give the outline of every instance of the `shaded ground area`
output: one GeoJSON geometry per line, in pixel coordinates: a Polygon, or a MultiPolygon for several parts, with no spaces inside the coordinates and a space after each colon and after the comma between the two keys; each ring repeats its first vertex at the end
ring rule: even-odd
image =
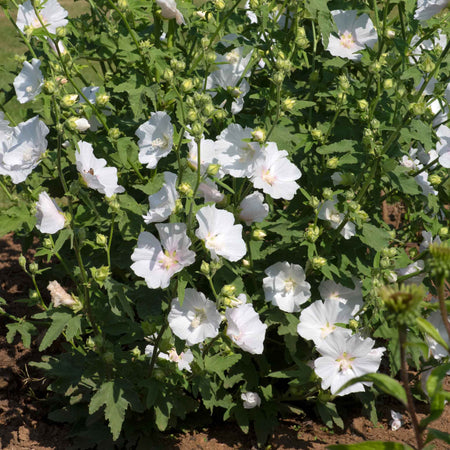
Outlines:
{"type": "MultiPolygon", "coordinates": [[[[45,450],[77,448],[75,443],[68,440],[69,429],[47,419],[48,410],[45,401],[47,394],[43,380],[35,369],[28,367],[28,362],[41,359],[35,342],[31,350],[25,349],[17,337],[12,345],[7,343],[6,338],[8,320],[0,316],[0,448],[11,450],[45,450]]],[[[271,449],[309,449],[314,450],[325,449],[326,445],[338,443],[342,444],[378,440],[397,441],[414,445],[414,437],[409,420],[406,416],[404,426],[396,431],[389,430],[390,410],[394,409],[403,413],[394,402],[388,400],[378,410],[380,421],[376,427],[367,419],[361,416],[361,406],[355,403],[354,411],[346,409],[345,428],[343,432],[331,431],[321,424],[313,415],[300,419],[283,419],[270,440],[271,449]]],[[[178,449],[182,450],[203,449],[208,450],[251,449],[256,448],[256,440],[251,436],[244,435],[234,424],[221,424],[209,428],[185,433],[156,436],[151,448],[158,449],[178,449]]],[[[17,317],[24,316],[28,311],[24,306],[14,301],[27,295],[28,289],[32,288],[31,281],[18,264],[21,251],[10,235],[0,239],[0,296],[8,301],[7,311],[17,317]]],[[[450,405],[448,405],[444,415],[437,421],[432,424],[433,428],[449,432],[450,422],[450,405]]],[[[448,444],[436,444],[436,450],[448,450],[448,444]]],[[[418,408],[422,418],[426,410],[426,405],[420,404],[418,408]]],[[[446,379],[446,388],[450,391],[450,378],[446,379]]],[[[31,260],[33,252],[29,252],[27,258],[31,260]]]]}

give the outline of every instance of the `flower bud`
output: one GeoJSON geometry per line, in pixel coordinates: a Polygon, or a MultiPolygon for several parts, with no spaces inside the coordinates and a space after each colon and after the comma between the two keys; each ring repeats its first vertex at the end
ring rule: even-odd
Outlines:
{"type": "Polygon", "coordinates": [[[206,117],[210,117],[214,114],[215,110],[214,106],[210,103],[208,104],[206,104],[203,108],[203,113],[206,117]]]}
{"type": "Polygon", "coordinates": [[[210,164],[207,169],[206,173],[210,176],[214,176],[218,173],[220,169],[220,165],[218,164],[210,164]]]}
{"type": "Polygon", "coordinates": [[[211,42],[209,38],[205,36],[201,38],[201,45],[203,49],[207,49],[210,46],[211,42]]]}
{"type": "Polygon", "coordinates": [[[395,31],[391,28],[387,28],[385,34],[386,38],[391,39],[395,38],[395,31]]]}
{"type": "Polygon", "coordinates": [[[317,141],[321,141],[323,136],[323,134],[321,130],[316,128],[311,130],[311,136],[313,140],[317,141]]]}
{"type": "Polygon", "coordinates": [[[216,260],[218,261],[213,260],[210,264],[212,274],[214,274],[222,267],[223,263],[221,260],[216,260]]]}
{"type": "Polygon", "coordinates": [[[94,280],[100,285],[102,285],[104,281],[108,278],[110,274],[110,270],[108,266],[102,266],[99,268],[91,267],[91,273],[94,280]]]}
{"type": "Polygon", "coordinates": [[[350,319],[349,322],[349,328],[354,331],[358,331],[357,330],[359,327],[359,323],[358,321],[354,319],[350,319]]]}
{"type": "Polygon", "coordinates": [[[310,206],[315,209],[320,205],[320,200],[315,196],[311,196],[310,200],[309,201],[310,206]]]}
{"type": "Polygon", "coordinates": [[[370,123],[373,129],[378,129],[380,126],[380,121],[375,118],[373,119],[372,119],[370,123]]]}
{"type": "Polygon", "coordinates": [[[316,256],[311,259],[311,264],[314,270],[318,270],[327,264],[327,260],[325,258],[318,256],[316,256]]]}
{"type": "Polygon", "coordinates": [[[102,234],[96,234],[96,244],[103,247],[107,245],[108,240],[106,236],[102,234]]]}
{"type": "Polygon", "coordinates": [[[65,37],[66,35],[66,29],[63,27],[58,27],[56,30],[56,36],[60,39],[65,37]]]}
{"type": "Polygon", "coordinates": [[[163,71],[162,78],[163,80],[169,83],[170,83],[173,81],[174,75],[173,71],[169,68],[167,68],[163,71]]]}
{"type": "Polygon", "coordinates": [[[357,101],[358,108],[363,111],[367,111],[369,106],[367,100],[363,99],[357,101]]]}
{"type": "Polygon", "coordinates": [[[109,207],[111,210],[111,212],[116,213],[120,211],[120,204],[117,199],[115,195],[114,195],[111,197],[106,199],[108,202],[109,207]]]}
{"type": "Polygon", "coordinates": [[[218,11],[222,11],[225,7],[226,5],[224,0],[213,0],[213,3],[215,7],[218,11]]]}
{"type": "Polygon", "coordinates": [[[242,262],[243,266],[246,267],[250,267],[250,263],[247,259],[243,259],[242,262]]]}
{"type": "Polygon", "coordinates": [[[391,266],[391,262],[389,258],[387,257],[382,257],[380,261],[380,266],[384,269],[389,268],[391,266]]]}
{"type": "Polygon", "coordinates": [[[413,113],[415,115],[420,115],[424,114],[427,108],[427,106],[425,102],[417,102],[415,103],[411,103],[410,105],[410,109],[413,113]]]}
{"type": "MultiPolygon", "coordinates": [[[[432,243],[429,248],[429,256],[427,260],[427,267],[430,273],[431,277],[438,279],[438,283],[442,282],[446,279],[450,278],[450,247],[444,243],[432,243]]],[[[31,271],[31,264],[30,269],[31,271]]]]}
{"type": "Polygon", "coordinates": [[[439,231],[438,232],[438,233],[440,237],[444,237],[448,236],[449,232],[449,228],[444,226],[442,227],[441,227],[439,231]]]}
{"type": "Polygon", "coordinates": [[[394,258],[398,253],[397,249],[394,247],[392,247],[388,249],[387,256],[392,257],[390,258],[394,258]]]}
{"type": "Polygon", "coordinates": [[[51,94],[55,92],[55,84],[54,82],[50,80],[46,80],[43,85],[43,89],[46,94],[51,94]]]}
{"type": "Polygon", "coordinates": [[[108,135],[112,140],[116,140],[120,137],[121,133],[119,129],[116,127],[114,127],[109,129],[108,135]]]}
{"type": "Polygon", "coordinates": [[[348,91],[350,87],[350,83],[346,75],[343,74],[339,76],[338,81],[340,89],[344,92],[346,92],[348,91]]]}
{"type": "Polygon", "coordinates": [[[137,346],[131,350],[131,354],[133,358],[139,358],[141,356],[141,352],[138,346],[137,346]]]}
{"type": "Polygon", "coordinates": [[[369,72],[373,73],[374,74],[379,74],[382,68],[382,66],[381,62],[377,61],[374,61],[369,67],[369,72]]]}
{"type": "Polygon", "coordinates": [[[428,55],[423,58],[424,59],[420,62],[419,67],[426,73],[431,73],[435,68],[435,64],[428,55]]]}
{"type": "Polygon", "coordinates": [[[72,131],[76,130],[82,132],[86,131],[90,128],[90,124],[88,120],[84,118],[72,117],[70,117],[66,122],[67,127],[72,131]]]}
{"type": "Polygon", "coordinates": [[[332,157],[327,160],[326,167],[329,169],[336,169],[339,163],[339,158],[337,157],[332,157]]]}
{"type": "Polygon", "coordinates": [[[19,264],[23,270],[27,271],[27,263],[26,259],[24,255],[20,255],[18,259],[19,264]]]}
{"type": "Polygon", "coordinates": [[[398,277],[396,273],[394,271],[388,270],[390,271],[385,271],[383,274],[383,276],[387,282],[392,283],[398,282],[397,281],[398,277]]]}
{"type": "Polygon", "coordinates": [[[53,247],[53,243],[52,239],[47,237],[48,238],[44,238],[43,243],[43,247],[47,249],[52,249],[53,247]]]}
{"type": "Polygon", "coordinates": [[[69,108],[74,105],[77,101],[78,97],[78,95],[74,94],[67,94],[69,95],[64,95],[62,99],[61,100],[61,107],[65,108],[69,108]]]}
{"type": "Polygon", "coordinates": [[[205,59],[207,63],[207,64],[211,64],[215,63],[216,59],[216,55],[214,51],[212,50],[208,51],[207,51],[205,55],[205,59]]]}
{"type": "Polygon", "coordinates": [[[107,351],[102,354],[102,358],[106,364],[112,364],[114,361],[114,353],[111,351],[107,351]]]}
{"type": "Polygon", "coordinates": [[[348,200],[353,200],[353,199],[355,196],[355,194],[353,190],[350,189],[345,192],[345,199],[348,200]]]}
{"type": "Polygon", "coordinates": [[[281,104],[281,107],[283,111],[292,111],[296,103],[296,100],[292,98],[288,97],[283,100],[281,104]]]}
{"type": "Polygon", "coordinates": [[[322,194],[323,198],[326,200],[330,200],[332,199],[334,195],[333,191],[329,188],[324,188],[322,194]]]}
{"type": "Polygon", "coordinates": [[[199,138],[202,136],[203,132],[203,125],[199,122],[194,122],[192,125],[191,129],[191,133],[194,138],[199,138]]]}
{"type": "Polygon", "coordinates": [[[356,214],[362,222],[368,222],[369,220],[369,215],[363,210],[361,209],[357,211],[356,210],[356,214]]]}
{"type": "Polygon", "coordinates": [[[181,84],[181,91],[185,93],[186,93],[190,92],[193,88],[194,87],[192,79],[185,79],[181,84]]]}
{"type": "Polygon", "coordinates": [[[431,174],[428,179],[428,180],[432,185],[436,187],[440,185],[442,181],[442,179],[439,175],[435,174],[431,174]]]}
{"type": "Polygon", "coordinates": [[[182,195],[189,198],[192,197],[194,193],[192,187],[189,183],[185,182],[179,185],[177,189],[182,195]]]}
{"type": "Polygon", "coordinates": [[[85,342],[86,347],[92,350],[95,349],[95,343],[94,339],[90,336],[86,339],[86,344],[85,342]]]}
{"type": "Polygon", "coordinates": [[[273,82],[278,85],[282,84],[284,80],[285,76],[283,72],[282,71],[278,71],[274,74],[273,78],[273,82]]]}
{"type": "Polygon", "coordinates": [[[313,243],[314,242],[317,240],[320,235],[320,229],[318,226],[311,224],[310,224],[306,230],[305,233],[305,237],[308,241],[313,243]]]}
{"type": "Polygon", "coordinates": [[[234,285],[230,284],[226,285],[224,285],[221,290],[220,295],[221,295],[225,297],[234,297],[236,292],[236,288],[234,285]]]}
{"type": "Polygon", "coordinates": [[[29,270],[31,274],[36,274],[38,272],[39,268],[38,264],[34,262],[29,265],[29,270]]]}
{"type": "Polygon", "coordinates": [[[203,275],[208,276],[210,275],[210,267],[209,263],[203,260],[201,264],[200,271],[203,275]]]}
{"type": "Polygon", "coordinates": [[[275,66],[281,71],[287,73],[291,71],[292,69],[292,63],[287,59],[282,58],[278,58],[275,63],[275,66]]]}
{"type": "Polygon", "coordinates": [[[197,121],[198,115],[196,109],[192,108],[191,108],[187,111],[187,115],[186,117],[189,122],[194,122],[196,119],[197,121]]]}
{"type": "Polygon", "coordinates": [[[253,139],[257,142],[261,143],[265,141],[266,137],[266,132],[264,129],[260,128],[256,128],[251,134],[253,139]]]}
{"type": "Polygon", "coordinates": [[[109,102],[110,98],[110,96],[106,94],[98,94],[96,97],[96,103],[99,107],[103,107],[109,102]]]}
{"type": "Polygon", "coordinates": [[[390,89],[394,86],[394,82],[393,79],[389,78],[384,80],[383,85],[384,89],[390,89]]]}
{"type": "Polygon", "coordinates": [[[348,201],[348,208],[351,212],[355,212],[360,210],[360,206],[357,202],[353,201],[348,201]]]}
{"type": "Polygon", "coordinates": [[[259,241],[263,241],[267,235],[263,230],[259,229],[255,229],[252,233],[252,240],[259,241]]]}

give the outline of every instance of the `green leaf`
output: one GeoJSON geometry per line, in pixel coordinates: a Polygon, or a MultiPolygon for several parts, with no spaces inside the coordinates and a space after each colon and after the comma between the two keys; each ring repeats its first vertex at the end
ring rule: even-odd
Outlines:
{"type": "Polygon", "coordinates": [[[383,248],[388,247],[390,239],[391,239],[388,231],[368,223],[364,223],[362,227],[362,235],[360,235],[360,239],[363,243],[376,250],[380,252],[383,248]]]}
{"type": "Polygon", "coordinates": [[[173,407],[173,405],[165,400],[164,401],[155,406],[154,410],[155,414],[155,422],[159,430],[162,431],[166,430],[170,418],[170,414],[173,407]]]}
{"type": "Polygon", "coordinates": [[[72,318],[72,314],[68,312],[64,312],[56,311],[50,316],[52,322],[45,335],[39,347],[39,351],[42,351],[49,347],[61,334],[68,323],[72,318]]]}
{"type": "Polygon", "coordinates": [[[111,310],[115,315],[120,316],[122,315],[122,311],[126,313],[131,320],[134,320],[134,312],[132,306],[132,302],[125,294],[126,286],[114,280],[109,278],[104,283],[106,290],[107,288],[109,302],[111,307],[111,310]]]}
{"type": "Polygon", "coordinates": [[[448,351],[449,347],[445,340],[442,337],[439,332],[430,322],[425,319],[419,316],[416,320],[419,327],[425,334],[427,334],[448,351]]]}
{"type": "Polygon", "coordinates": [[[428,431],[427,439],[426,441],[427,443],[437,439],[441,440],[448,444],[450,444],[450,433],[445,432],[438,430],[430,428],[426,431],[428,431]]]}
{"type": "Polygon", "coordinates": [[[105,404],[105,417],[108,421],[111,432],[113,436],[113,440],[117,440],[120,434],[125,416],[125,413],[130,402],[124,398],[124,390],[119,381],[108,381],[102,384],[100,388],[91,399],[89,406],[89,413],[93,414],[105,404]]]}
{"type": "Polygon", "coordinates": [[[344,424],[342,420],[337,411],[335,404],[330,402],[325,403],[319,402],[317,405],[317,409],[322,420],[328,428],[333,428],[334,424],[343,430],[344,424]]]}
{"type": "Polygon", "coordinates": [[[321,146],[317,148],[317,153],[325,155],[335,153],[345,153],[354,151],[354,147],[357,143],[357,141],[349,140],[345,139],[338,142],[332,144],[321,146]]]}
{"type": "Polygon", "coordinates": [[[221,354],[217,354],[212,356],[206,356],[204,360],[205,370],[212,373],[216,373],[220,378],[224,379],[224,372],[230,368],[235,364],[242,358],[242,354],[234,354],[225,356],[221,354]]]}
{"type": "Polygon", "coordinates": [[[399,165],[392,171],[387,173],[393,186],[400,191],[406,194],[413,195],[419,194],[420,190],[418,185],[414,178],[408,174],[409,170],[405,167],[399,165]]]}
{"type": "Polygon", "coordinates": [[[12,343],[16,333],[20,334],[23,343],[26,348],[30,348],[31,344],[31,336],[37,334],[37,330],[35,326],[28,322],[25,321],[21,322],[16,322],[5,325],[8,329],[8,332],[6,336],[7,341],[10,345],[12,343]]]}
{"type": "Polygon", "coordinates": [[[343,385],[336,393],[337,394],[343,390],[356,383],[361,382],[372,382],[383,392],[392,396],[401,402],[405,405],[407,404],[407,400],[406,393],[404,389],[398,381],[384,374],[376,373],[372,373],[360,377],[354,378],[343,385]]]}
{"type": "Polygon", "coordinates": [[[413,450],[413,448],[408,445],[397,442],[373,441],[366,442],[362,442],[354,444],[335,444],[327,446],[326,449],[331,450],[413,450]]]}

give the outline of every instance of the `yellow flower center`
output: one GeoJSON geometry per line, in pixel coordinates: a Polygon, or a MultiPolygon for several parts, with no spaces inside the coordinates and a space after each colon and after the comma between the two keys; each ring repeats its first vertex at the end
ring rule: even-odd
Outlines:
{"type": "Polygon", "coordinates": [[[354,37],[353,39],[352,33],[347,31],[342,34],[340,38],[340,42],[342,46],[348,49],[350,49],[354,46],[355,42],[354,37]]]}

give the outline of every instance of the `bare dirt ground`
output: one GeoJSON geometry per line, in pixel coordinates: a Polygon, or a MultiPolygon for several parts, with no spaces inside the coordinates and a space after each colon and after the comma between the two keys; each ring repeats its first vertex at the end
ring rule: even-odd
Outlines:
{"type": "MultiPolygon", "coordinates": [[[[50,421],[47,417],[48,411],[43,401],[47,394],[39,373],[35,369],[27,367],[31,360],[37,361],[41,358],[34,342],[31,349],[25,349],[17,337],[12,345],[7,343],[6,338],[8,320],[0,316],[0,449],[17,450],[59,450],[72,448],[76,449],[76,443],[68,438],[69,428],[50,421]]],[[[314,450],[325,449],[328,444],[345,444],[375,440],[396,441],[414,445],[414,435],[408,418],[404,415],[405,423],[398,431],[392,431],[389,426],[391,408],[404,413],[392,402],[386,401],[378,411],[380,422],[375,426],[366,418],[361,416],[361,408],[357,404],[354,410],[346,411],[344,431],[327,429],[315,416],[282,420],[269,441],[270,449],[307,449],[314,450]]],[[[250,435],[243,434],[235,424],[222,424],[204,429],[184,433],[155,436],[155,449],[178,449],[182,450],[203,449],[208,450],[251,449],[256,448],[256,440],[250,435]]],[[[7,311],[19,317],[27,314],[22,304],[13,301],[27,295],[28,289],[32,287],[31,281],[17,263],[22,249],[13,242],[11,235],[0,239],[0,296],[8,301],[7,311]]],[[[448,405],[442,417],[432,424],[433,428],[445,431],[450,431],[450,405],[448,405]]],[[[427,410],[426,404],[418,404],[418,410],[422,418],[427,410]]],[[[449,450],[449,445],[437,443],[436,450],[449,450]]],[[[446,379],[446,388],[450,391],[450,379],[446,379]]],[[[32,252],[26,256],[31,260],[32,252]]]]}

